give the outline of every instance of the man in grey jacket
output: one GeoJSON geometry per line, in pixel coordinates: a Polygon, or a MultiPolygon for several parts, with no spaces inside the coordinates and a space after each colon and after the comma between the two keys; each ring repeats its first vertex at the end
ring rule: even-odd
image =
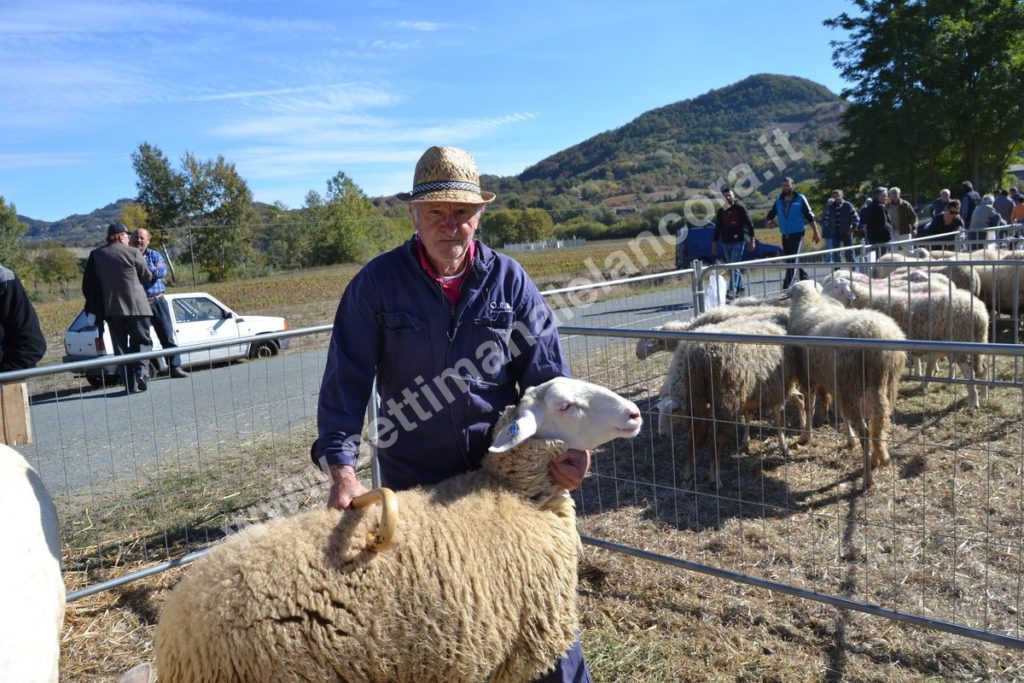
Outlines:
{"type": "MultiPolygon", "coordinates": [[[[98,329],[102,330],[103,320],[109,325],[115,355],[135,353],[152,344],[149,333],[151,310],[142,284],[150,283],[153,276],[140,252],[130,246],[127,228],[122,223],[113,223],[108,228],[106,244],[90,253],[85,269],[82,288],[87,310],[95,315],[98,329]]],[[[122,365],[122,374],[127,393],[138,393],[146,390],[147,373],[144,361],[122,365]]]]}

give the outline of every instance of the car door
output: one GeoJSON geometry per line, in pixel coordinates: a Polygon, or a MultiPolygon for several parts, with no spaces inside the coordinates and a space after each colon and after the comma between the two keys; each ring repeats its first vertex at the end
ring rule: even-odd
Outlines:
{"type": "MultiPolygon", "coordinates": [[[[174,319],[174,332],[177,345],[180,347],[239,338],[238,325],[231,311],[222,306],[211,297],[203,295],[175,297],[172,302],[172,312],[174,319]]],[[[224,347],[216,349],[199,351],[186,354],[181,360],[189,365],[205,364],[225,360],[238,354],[241,347],[224,347]]]]}

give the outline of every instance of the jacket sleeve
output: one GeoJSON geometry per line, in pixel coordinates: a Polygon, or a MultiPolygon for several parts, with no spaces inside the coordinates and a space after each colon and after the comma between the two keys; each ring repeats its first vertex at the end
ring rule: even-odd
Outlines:
{"type": "Polygon", "coordinates": [[[805,222],[811,222],[815,220],[815,217],[807,199],[806,200],[806,196],[801,195],[801,209],[805,222]]]}
{"type": "Polygon", "coordinates": [[[362,428],[379,358],[380,332],[377,313],[374,306],[373,287],[368,277],[357,275],[349,284],[341,299],[336,315],[318,400],[318,437],[311,450],[311,457],[314,463],[324,471],[331,465],[357,465],[362,428]]]}
{"type": "Polygon", "coordinates": [[[749,216],[749,214],[744,207],[741,207],[743,224],[743,229],[749,240],[753,240],[755,236],[755,229],[752,221],[749,216]]]}
{"type": "Polygon", "coordinates": [[[2,285],[3,289],[0,293],[0,309],[3,313],[3,357],[0,361],[0,372],[22,369],[33,368],[46,352],[46,343],[40,327],[37,315],[20,280],[14,276],[2,285]]]}
{"type": "Polygon", "coordinates": [[[83,273],[82,290],[83,296],[85,301],[84,306],[84,310],[93,315],[98,324],[104,319],[104,307],[98,281],[95,270],[95,264],[92,255],[90,254],[83,273]]]}
{"type": "Polygon", "coordinates": [[[765,220],[767,221],[772,220],[776,217],[777,213],[777,200],[774,200],[766,216],[765,220]]]}
{"type": "Polygon", "coordinates": [[[559,376],[570,377],[571,373],[562,349],[554,315],[534,283],[523,270],[521,274],[523,287],[516,310],[517,323],[512,334],[514,345],[522,351],[511,360],[513,374],[519,386],[520,392],[559,376]]]}

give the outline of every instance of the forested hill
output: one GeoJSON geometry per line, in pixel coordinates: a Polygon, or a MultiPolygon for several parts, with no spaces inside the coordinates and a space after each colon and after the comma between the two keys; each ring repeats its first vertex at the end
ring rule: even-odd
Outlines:
{"type": "MultiPolygon", "coordinates": [[[[797,77],[759,74],[692,99],[650,110],[622,127],[598,135],[543,160],[525,170],[515,179],[524,184],[535,182],[577,185],[591,180],[606,185],[598,194],[606,196],[616,190],[639,193],[687,186],[705,188],[740,163],[762,168],[771,161],[760,138],[779,127],[805,158],[791,164],[784,173],[799,178],[811,175],[811,162],[819,157],[818,142],[837,137],[843,101],[822,85],[797,77]]],[[[510,179],[502,179],[498,182],[505,185],[510,179]]]]}

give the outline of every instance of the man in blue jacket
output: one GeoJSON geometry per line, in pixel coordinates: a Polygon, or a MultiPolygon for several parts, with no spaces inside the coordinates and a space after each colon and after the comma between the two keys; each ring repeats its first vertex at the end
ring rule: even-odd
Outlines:
{"type": "MultiPolygon", "coordinates": [[[[804,236],[806,231],[805,224],[810,222],[813,232],[813,242],[816,244],[821,241],[821,236],[813,213],[805,197],[794,189],[793,178],[785,177],[781,183],[781,193],[766,216],[765,225],[769,229],[773,220],[777,220],[782,239],[783,254],[794,256],[800,253],[804,236]]],[[[788,268],[782,286],[783,290],[787,290],[794,279],[794,268],[788,268]]],[[[809,279],[802,267],[799,271],[799,280],[809,279]]],[[[798,258],[793,261],[799,263],[798,258]]]]}
{"type": "MultiPolygon", "coordinates": [[[[318,404],[318,438],[310,451],[314,462],[332,478],[328,506],[345,510],[353,498],[367,490],[354,475],[364,415],[375,376],[381,409],[376,417],[378,457],[383,485],[396,489],[432,484],[478,467],[490,444],[490,432],[503,408],[518,401],[524,389],[569,373],[552,314],[533,282],[518,263],[473,239],[485,206],[496,196],[480,189],[476,163],[464,149],[431,146],[417,162],[412,192],[397,195],[408,203],[416,234],[402,246],[376,257],[360,270],[344,291],[336,316],[318,404]]],[[[549,467],[553,483],[567,490],[578,487],[589,466],[589,454],[569,450],[549,467]]],[[[578,640],[543,681],[590,681],[578,640]]]]}

